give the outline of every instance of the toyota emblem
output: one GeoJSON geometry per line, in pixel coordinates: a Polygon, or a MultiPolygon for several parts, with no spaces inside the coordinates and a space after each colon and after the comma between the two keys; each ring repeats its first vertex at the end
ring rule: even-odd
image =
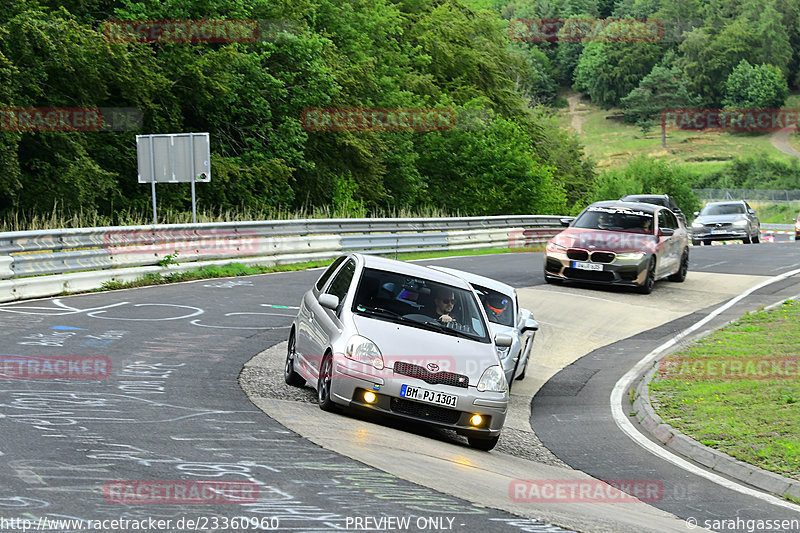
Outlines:
{"type": "Polygon", "coordinates": [[[428,370],[432,372],[438,372],[439,370],[439,365],[434,363],[429,363],[426,365],[428,370]]]}

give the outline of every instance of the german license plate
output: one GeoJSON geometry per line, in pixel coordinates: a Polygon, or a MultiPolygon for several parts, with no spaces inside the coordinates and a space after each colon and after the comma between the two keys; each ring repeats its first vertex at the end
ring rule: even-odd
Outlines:
{"type": "Polygon", "coordinates": [[[401,387],[400,396],[408,399],[454,408],[456,407],[457,400],[457,396],[440,392],[403,384],[401,387]]]}
{"type": "Polygon", "coordinates": [[[603,265],[601,264],[587,262],[583,262],[573,261],[572,266],[573,268],[577,269],[593,271],[603,271],[603,265]]]}
{"type": "Polygon", "coordinates": [[[727,230],[723,229],[717,229],[711,231],[711,234],[724,234],[728,232],[727,230]]]}

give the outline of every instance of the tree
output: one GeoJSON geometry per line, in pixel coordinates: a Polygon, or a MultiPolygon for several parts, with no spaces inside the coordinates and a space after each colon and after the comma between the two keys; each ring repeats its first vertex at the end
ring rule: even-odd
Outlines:
{"type": "Polygon", "coordinates": [[[788,94],[788,86],[781,70],[774,65],[764,64],[757,66],[751,66],[747,60],[742,60],[729,76],[725,85],[726,95],[723,103],[728,108],[767,109],[776,109],[782,106],[788,94]]]}
{"type": "MultiPolygon", "coordinates": [[[[641,128],[644,135],[653,127],[655,120],[663,110],[695,106],[697,101],[689,95],[685,84],[681,78],[680,69],[676,67],[668,68],[658,65],[640,82],[638,87],[632,90],[621,102],[624,112],[626,122],[632,122],[641,128]]],[[[662,148],[666,148],[666,124],[662,119],[661,123],[662,137],[662,148]]]]}

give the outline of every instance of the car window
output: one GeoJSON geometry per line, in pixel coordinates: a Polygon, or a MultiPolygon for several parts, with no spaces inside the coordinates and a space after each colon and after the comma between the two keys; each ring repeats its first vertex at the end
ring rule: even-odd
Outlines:
{"type": "Polygon", "coordinates": [[[718,215],[741,214],[745,213],[745,209],[742,203],[733,203],[729,204],[710,204],[705,206],[701,211],[701,215],[718,215]]]}
{"type": "Polygon", "coordinates": [[[411,326],[437,330],[441,325],[436,320],[440,315],[437,310],[435,301],[438,294],[447,293],[447,301],[452,294],[452,307],[448,314],[457,321],[456,331],[466,336],[482,342],[490,342],[486,325],[474,294],[471,290],[464,289],[436,282],[425,278],[412,276],[371,268],[365,268],[356,291],[352,309],[355,313],[377,319],[394,321],[411,326]]]}
{"type": "Polygon", "coordinates": [[[661,210],[659,213],[659,228],[664,228],[677,229],[678,225],[677,220],[672,213],[666,210],[661,210]]]}
{"type": "Polygon", "coordinates": [[[506,326],[514,326],[513,304],[509,296],[503,293],[484,287],[477,285],[472,285],[478,295],[490,322],[496,323],[506,326]]]}
{"type": "Polygon", "coordinates": [[[652,234],[654,215],[646,212],[625,208],[590,206],[578,216],[572,226],[577,228],[594,229],[639,233],[652,234]]]}
{"type": "Polygon", "coordinates": [[[317,289],[321,291],[327,281],[345,259],[345,256],[340,256],[329,266],[318,280],[315,285],[317,289]]]}
{"type": "Polygon", "coordinates": [[[338,271],[325,293],[337,296],[341,304],[344,300],[352,280],[355,270],[355,261],[351,259],[338,271]]]}

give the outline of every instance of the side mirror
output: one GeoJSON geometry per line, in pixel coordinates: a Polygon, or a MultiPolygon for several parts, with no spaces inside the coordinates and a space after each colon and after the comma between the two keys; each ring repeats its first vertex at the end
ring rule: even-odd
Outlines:
{"type": "Polygon", "coordinates": [[[565,227],[567,227],[571,224],[574,219],[575,218],[561,218],[560,221],[561,225],[565,227]]]}
{"type": "Polygon", "coordinates": [[[535,332],[539,330],[539,325],[537,321],[532,318],[529,318],[524,321],[522,328],[520,329],[521,333],[525,333],[529,331],[535,332]]]}
{"type": "Polygon", "coordinates": [[[756,211],[752,208],[747,211],[751,214],[756,214],[756,211]]]}
{"type": "Polygon", "coordinates": [[[319,302],[322,307],[334,311],[336,311],[339,305],[339,299],[337,295],[327,294],[321,294],[318,299],[319,302]]]}
{"type": "Polygon", "coordinates": [[[675,229],[671,228],[660,228],[659,231],[659,235],[666,236],[670,236],[674,235],[675,231],[675,229]]]}
{"type": "Polygon", "coordinates": [[[502,334],[497,334],[494,338],[495,345],[498,347],[509,347],[513,344],[513,340],[511,336],[502,334]]]}
{"type": "Polygon", "coordinates": [[[692,214],[696,217],[700,215],[700,212],[698,211],[696,211],[692,214]]]}

